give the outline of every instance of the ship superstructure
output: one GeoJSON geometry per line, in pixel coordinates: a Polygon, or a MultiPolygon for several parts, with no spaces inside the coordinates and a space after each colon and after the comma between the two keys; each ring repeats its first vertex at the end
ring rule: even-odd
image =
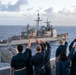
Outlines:
{"type": "Polygon", "coordinates": [[[28,38],[31,33],[35,34],[34,35],[34,37],[32,39],[32,43],[35,43],[34,38],[43,39],[45,40],[43,41],[55,41],[59,39],[63,38],[63,34],[58,35],[56,29],[52,27],[54,26],[50,25],[51,22],[47,19],[47,21],[43,23],[46,23],[46,26],[40,26],[40,22],[42,21],[40,17],[40,16],[39,12],[37,15],[37,19],[35,20],[36,22],[36,27],[32,28],[28,23],[26,27],[24,27],[23,32],[22,30],[21,35],[19,35],[13,36],[8,38],[8,40],[1,40],[0,42],[0,46],[7,46],[8,45],[7,42],[8,42],[12,45],[22,44],[26,44],[28,42],[28,38]]]}

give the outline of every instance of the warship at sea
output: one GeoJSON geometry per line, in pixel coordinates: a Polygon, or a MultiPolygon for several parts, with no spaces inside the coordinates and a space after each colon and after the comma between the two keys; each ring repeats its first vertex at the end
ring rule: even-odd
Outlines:
{"type": "Polygon", "coordinates": [[[24,44],[28,43],[28,38],[31,33],[35,34],[33,35],[35,36],[31,39],[32,43],[36,43],[35,42],[34,38],[43,39],[45,41],[55,41],[60,39],[63,38],[63,34],[61,34],[59,35],[56,30],[56,29],[51,26],[53,25],[50,25],[50,20],[49,22],[47,18],[47,21],[45,23],[48,25],[44,26],[39,26],[40,21],[43,21],[40,19],[40,15],[38,12],[37,16],[37,20],[35,20],[36,22],[36,27],[35,28],[31,28],[29,24],[27,24],[27,26],[22,30],[24,31],[22,31],[20,36],[14,36],[7,38],[9,39],[1,40],[0,38],[0,46],[8,46],[8,43],[6,42],[9,42],[11,46],[12,45],[24,44]]]}
{"type": "MultiPolygon", "coordinates": [[[[60,39],[64,39],[64,34],[58,34],[55,28],[52,27],[52,25],[50,25],[50,20],[49,22],[47,18],[47,21],[45,23],[48,25],[44,26],[39,26],[40,21],[43,21],[40,19],[40,15],[38,12],[37,16],[37,20],[34,20],[37,22],[36,27],[37,28],[31,28],[29,24],[28,24],[24,30],[22,31],[20,36],[13,36],[11,37],[6,40],[0,40],[0,47],[7,46],[9,47],[5,50],[1,49],[3,50],[0,50],[0,75],[10,75],[9,71],[10,73],[10,63],[13,56],[17,54],[17,51],[11,46],[14,45],[23,44],[27,44],[28,42],[28,38],[31,33],[35,34],[34,35],[34,36],[31,40],[32,43],[35,43],[35,40],[33,39],[37,38],[41,40],[48,41],[56,41],[60,39]]],[[[51,67],[52,69],[51,68],[52,74],[53,75],[55,75],[55,63],[54,59],[49,60],[51,61],[51,67]]]]}

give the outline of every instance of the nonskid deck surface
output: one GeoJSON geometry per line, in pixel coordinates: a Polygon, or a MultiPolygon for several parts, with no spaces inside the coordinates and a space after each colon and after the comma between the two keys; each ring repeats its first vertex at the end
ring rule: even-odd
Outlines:
{"type": "MultiPolygon", "coordinates": [[[[8,63],[0,63],[0,75],[10,75],[10,64],[8,63]]],[[[50,59],[51,65],[51,72],[52,74],[50,75],[55,75],[55,59],[53,58],[54,59],[50,59]]]]}

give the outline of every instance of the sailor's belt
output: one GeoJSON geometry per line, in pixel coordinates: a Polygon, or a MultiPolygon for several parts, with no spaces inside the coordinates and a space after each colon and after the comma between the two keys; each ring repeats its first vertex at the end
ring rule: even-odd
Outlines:
{"type": "Polygon", "coordinates": [[[16,71],[21,71],[27,68],[25,67],[23,67],[23,68],[15,70],[16,71]]]}

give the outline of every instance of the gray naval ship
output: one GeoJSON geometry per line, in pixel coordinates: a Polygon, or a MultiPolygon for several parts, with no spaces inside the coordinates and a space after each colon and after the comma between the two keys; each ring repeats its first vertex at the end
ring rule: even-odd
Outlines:
{"type": "MultiPolygon", "coordinates": [[[[10,38],[8,39],[10,40],[1,40],[0,43],[0,47],[4,46],[8,46],[9,47],[5,50],[0,50],[0,75],[10,75],[9,71],[10,73],[10,65],[11,59],[15,54],[16,56],[17,52],[11,45],[24,44],[28,43],[28,38],[31,33],[35,34],[34,35],[33,39],[31,41],[32,43],[36,43],[35,42],[34,38],[43,39],[41,40],[48,41],[55,41],[60,39],[64,39],[64,38],[63,34],[58,35],[58,34],[55,28],[52,27],[52,25],[50,25],[50,23],[47,18],[47,21],[45,23],[48,25],[44,26],[39,26],[39,22],[43,20],[40,19],[40,16],[38,12],[37,17],[38,15],[37,20],[35,20],[37,24],[36,28],[31,28],[29,24],[28,24],[24,30],[22,31],[20,36],[14,36],[10,38]]],[[[52,75],[55,75],[55,66],[54,59],[50,59],[51,66],[52,70],[51,68],[52,72],[52,75]]]]}
{"type": "Polygon", "coordinates": [[[34,37],[32,39],[32,43],[35,43],[34,38],[43,39],[45,41],[55,41],[60,39],[63,38],[63,34],[61,34],[59,35],[56,30],[56,29],[51,26],[53,25],[50,25],[50,21],[48,21],[48,18],[46,22],[45,21],[46,25],[47,26],[39,26],[40,21],[42,21],[40,18],[39,12],[37,15],[37,20],[35,20],[36,22],[36,27],[35,28],[31,28],[29,24],[27,24],[27,25],[23,30],[21,33],[21,35],[15,36],[13,36],[5,40],[0,40],[0,46],[7,46],[7,44],[8,46],[7,41],[11,44],[10,45],[25,44],[28,43],[28,38],[31,33],[35,34],[34,35],[34,37]]]}

